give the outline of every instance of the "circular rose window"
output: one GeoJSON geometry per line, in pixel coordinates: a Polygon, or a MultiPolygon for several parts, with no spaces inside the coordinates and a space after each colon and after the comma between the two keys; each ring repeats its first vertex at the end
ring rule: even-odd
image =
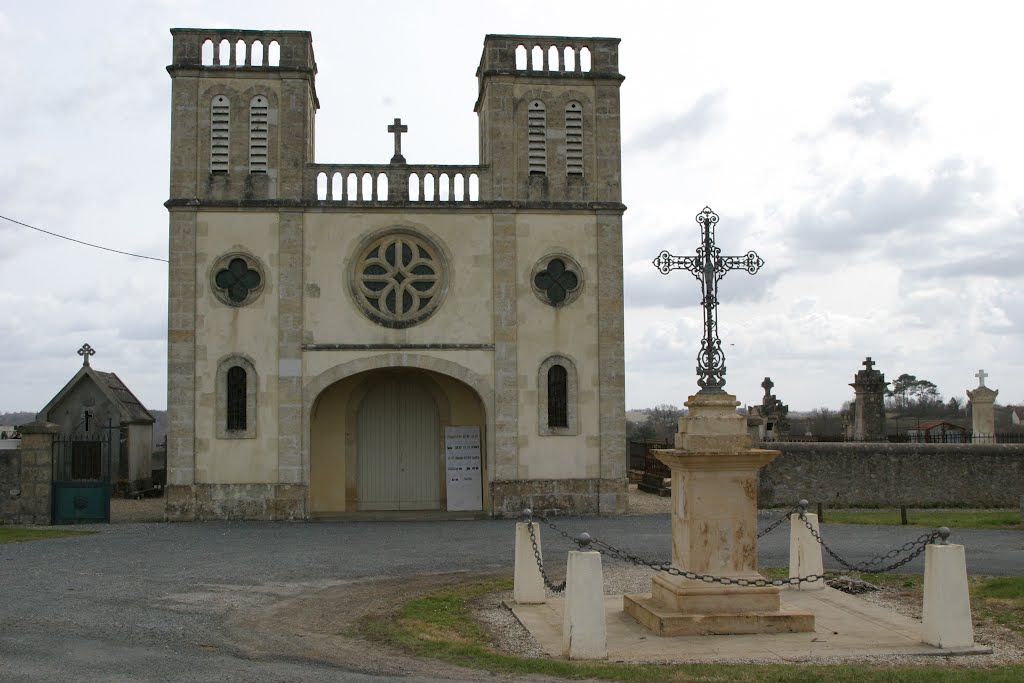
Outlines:
{"type": "Polygon", "coordinates": [[[418,234],[407,231],[395,231],[373,239],[359,250],[352,275],[352,289],[356,300],[367,316],[386,327],[399,328],[412,326],[429,317],[440,304],[447,290],[447,271],[443,253],[430,241],[418,234]]]}

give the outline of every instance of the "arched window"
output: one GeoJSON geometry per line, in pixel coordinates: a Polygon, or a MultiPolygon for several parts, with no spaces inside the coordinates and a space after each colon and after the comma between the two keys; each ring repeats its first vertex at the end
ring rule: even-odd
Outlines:
{"type": "Polygon", "coordinates": [[[549,428],[564,428],[568,426],[567,409],[567,372],[562,365],[555,364],[549,368],[547,377],[548,389],[547,421],[549,428]]]}
{"type": "Polygon", "coordinates": [[[573,436],[578,434],[577,401],[577,372],[575,364],[571,359],[563,355],[552,355],[541,363],[538,373],[538,431],[541,436],[573,436]]]}
{"type": "Polygon", "coordinates": [[[255,95],[250,103],[249,172],[263,174],[267,173],[268,152],[268,98],[263,95],[255,95]]]}
{"type": "Polygon", "coordinates": [[[226,430],[231,431],[245,430],[247,426],[246,398],[247,394],[247,377],[246,372],[241,366],[232,366],[227,370],[226,393],[226,430]]]}
{"type": "Polygon", "coordinates": [[[544,103],[539,100],[534,100],[529,103],[528,110],[528,166],[530,175],[546,175],[546,111],[544,103]]]}
{"type": "Polygon", "coordinates": [[[229,167],[229,140],[230,118],[230,104],[228,98],[224,95],[218,95],[213,98],[211,105],[211,126],[210,169],[211,173],[222,174],[228,173],[229,167]]]}
{"type": "Polygon", "coordinates": [[[584,172],[583,157],[583,114],[581,102],[572,101],[567,104],[565,112],[566,144],[566,162],[568,174],[582,176],[584,172]]]}
{"type": "Polygon", "coordinates": [[[232,354],[222,358],[218,363],[216,377],[216,436],[220,439],[242,439],[255,438],[257,434],[257,401],[258,379],[254,365],[250,359],[240,354],[232,354]]]}

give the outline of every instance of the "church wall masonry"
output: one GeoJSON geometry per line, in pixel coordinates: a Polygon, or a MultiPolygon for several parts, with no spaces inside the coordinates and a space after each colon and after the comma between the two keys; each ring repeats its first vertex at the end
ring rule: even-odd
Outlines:
{"type": "MultiPolygon", "coordinates": [[[[391,431],[414,443],[418,420],[386,406],[363,416],[365,398],[389,381],[422,388],[439,425],[479,427],[482,462],[481,514],[515,515],[522,506],[611,515],[625,510],[621,163],[617,39],[487,35],[477,71],[480,164],[453,166],[404,159],[401,135],[428,134],[411,122],[382,122],[381,158],[371,163],[317,163],[314,159],[317,69],[309,32],[173,29],[170,219],[168,519],[246,518],[291,519],[389,509],[391,498],[361,480],[358,463],[394,462],[399,491],[406,472],[443,472],[444,445],[437,443],[437,462],[407,462],[388,445],[391,431]],[[245,53],[220,64],[216,47],[223,41],[245,43],[245,53]],[[515,54],[545,47],[543,64],[518,63],[515,54]],[[559,363],[570,365],[569,380],[551,380],[540,373],[559,363]],[[280,49],[279,64],[266,60],[271,43],[280,49]],[[366,509],[359,495],[386,496],[366,509]],[[551,45],[558,49],[559,62],[548,62],[551,45]],[[547,118],[529,114],[537,102],[547,118]]],[[[414,504],[445,511],[444,481],[439,494],[414,504]]],[[[394,510],[413,503],[395,498],[394,510]]]]}

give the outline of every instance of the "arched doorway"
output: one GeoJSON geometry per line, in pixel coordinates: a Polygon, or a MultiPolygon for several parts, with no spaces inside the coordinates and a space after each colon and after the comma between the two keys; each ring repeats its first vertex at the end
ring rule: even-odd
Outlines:
{"type": "Polygon", "coordinates": [[[360,403],[357,414],[357,469],[359,510],[436,510],[440,508],[442,468],[441,463],[443,448],[440,438],[438,407],[430,391],[413,377],[396,376],[374,383],[360,403]]]}

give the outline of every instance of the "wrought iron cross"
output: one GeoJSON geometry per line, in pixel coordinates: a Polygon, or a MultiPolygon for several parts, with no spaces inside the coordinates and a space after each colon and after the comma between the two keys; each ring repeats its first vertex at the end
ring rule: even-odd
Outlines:
{"type": "Polygon", "coordinates": [[[765,262],[752,250],[743,256],[721,256],[721,250],[715,245],[714,230],[719,218],[709,207],[705,207],[695,218],[701,227],[702,244],[697,250],[696,256],[675,256],[664,250],[652,261],[663,275],[673,270],[689,270],[701,284],[704,319],[704,334],[697,360],[698,385],[702,394],[715,394],[724,393],[726,367],[717,328],[718,284],[727,271],[742,269],[754,275],[765,262]]]}
{"type": "Polygon", "coordinates": [[[395,152],[390,163],[405,163],[406,161],[401,152],[401,137],[402,133],[408,132],[408,126],[402,124],[400,118],[395,118],[394,123],[387,128],[388,132],[394,134],[395,152]]]}
{"type": "Polygon", "coordinates": [[[78,350],[77,354],[83,357],[83,366],[90,366],[90,356],[95,355],[96,351],[87,343],[86,343],[78,350]]]}
{"type": "Polygon", "coordinates": [[[979,379],[979,387],[985,387],[985,378],[990,375],[983,370],[984,369],[980,369],[978,373],[977,372],[975,376],[979,379]]]}

